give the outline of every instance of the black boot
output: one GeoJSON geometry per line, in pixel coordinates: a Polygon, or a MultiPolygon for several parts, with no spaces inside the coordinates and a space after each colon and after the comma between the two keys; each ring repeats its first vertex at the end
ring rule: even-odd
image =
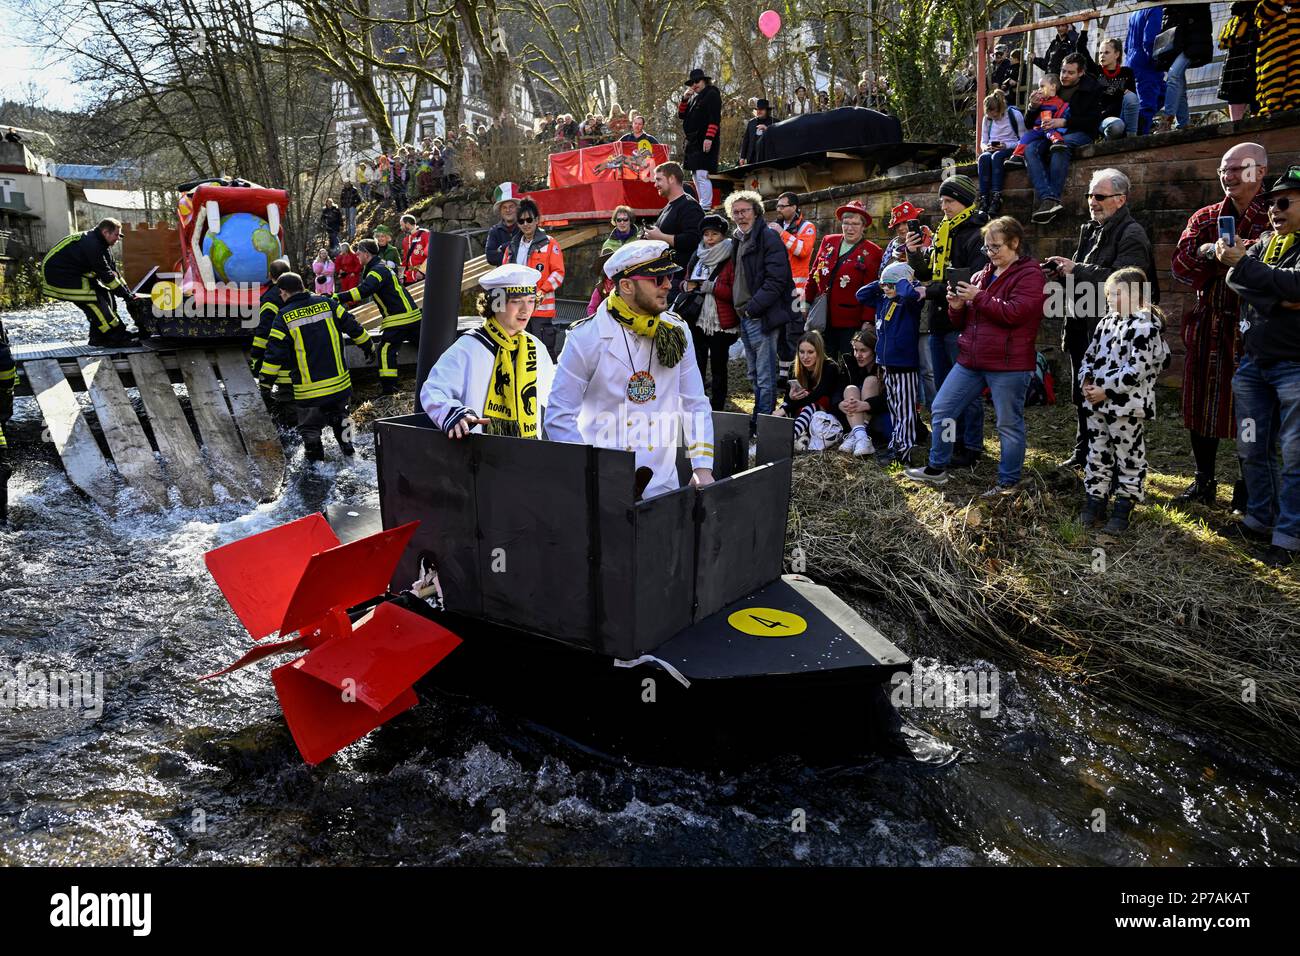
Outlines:
{"type": "Polygon", "coordinates": [[[1129,528],[1130,518],[1136,501],[1132,498],[1122,497],[1115,500],[1110,518],[1104,529],[1104,533],[1116,534],[1124,532],[1129,528]]]}
{"type": "Polygon", "coordinates": [[[0,444],[0,527],[7,525],[8,513],[8,484],[12,471],[8,457],[8,450],[6,446],[0,444]]]}
{"type": "Polygon", "coordinates": [[[1105,518],[1106,502],[1105,498],[1087,494],[1084,506],[1081,510],[1079,517],[1080,524],[1086,529],[1098,527],[1105,518]]]}
{"type": "Polygon", "coordinates": [[[381,395],[388,396],[397,394],[399,390],[397,382],[391,379],[384,379],[382,384],[381,395]]]}
{"type": "Polygon", "coordinates": [[[990,196],[986,193],[981,193],[978,200],[978,210],[990,216],[990,196]]]}
{"type": "Polygon", "coordinates": [[[992,193],[988,209],[988,214],[990,218],[996,218],[1000,216],[1002,209],[1003,201],[1002,194],[999,190],[992,193]]]}
{"type": "Polygon", "coordinates": [[[306,459],[310,462],[317,462],[324,461],[324,447],[319,435],[314,438],[308,438],[304,440],[305,452],[306,459]]]}
{"type": "Polygon", "coordinates": [[[1172,504],[1179,506],[1186,506],[1197,503],[1213,506],[1216,500],[1217,490],[1217,483],[1212,477],[1197,472],[1193,481],[1184,492],[1173,499],[1172,504]]]}
{"type": "Polygon", "coordinates": [[[1239,478],[1234,482],[1231,503],[1231,509],[1234,515],[1243,515],[1246,511],[1248,499],[1245,481],[1239,478]]]}
{"type": "Polygon", "coordinates": [[[1061,469],[1077,469],[1085,466],[1087,459],[1087,451],[1089,443],[1089,412],[1081,405],[1076,405],[1076,413],[1077,423],[1074,449],[1069,457],[1058,464],[1061,469]]]}

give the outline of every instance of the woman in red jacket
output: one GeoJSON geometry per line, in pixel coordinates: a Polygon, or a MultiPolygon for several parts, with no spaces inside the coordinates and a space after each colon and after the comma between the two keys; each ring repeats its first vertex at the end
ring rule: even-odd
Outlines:
{"type": "Polygon", "coordinates": [[[358,256],[352,252],[349,243],[341,243],[340,252],[334,261],[337,284],[339,291],[346,291],[356,287],[359,283],[361,264],[358,256]]]}
{"type": "Polygon", "coordinates": [[[804,288],[804,302],[811,307],[821,295],[827,295],[825,341],[827,353],[836,361],[850,352],[852,336],[857,330],[874,326],[874,310],[859,303],[856,297],[857,289],[877,280],[882,258],[882,249],[863,235],[873,220],[862,203],[856,200],[837,208],[836,215],[841,225],[842,233],[825,235],[814,260],[807,284],[804,288]]]}
{"type": "Polygon", "coordinates": [[[1038,260],[1020,254],[1026,238],[1021,223],[1009,216],[993,220],[981,229],[989,262],[969,283],[961,282],[947,293],[950,323],[959,331],[957,364],[943,382],[932,408],[932,443],[927,467],[905,469],[910,479],[942,485],[947,479],[947,465],[952,455],[955,428],[944,427],[944,422],[955,422],[962,411],[988,387],[995,408],[1001,447],[997,486],[984,494],[988,497],[1013,492],[1020,481],[1026,445],[1023,411],[1026,389],[1036,364],[1036,340],[1046,296],[1044,276],[1038,260]]]}
{"type": "Polygon", "coordinates": [[[712,408],[719,411],[724,409],[728,392],[728,354],[738,335],[739,325],[733,303],[734,259],[732,255],[732,240],[726,237],[727,223],[720,215],[709,214],[701,222],[701,243],[689,261],[683,286],[684,292],[698,295],[698,309],[690,320],[691,331],[702,380],[707,383],[712,408]]]}

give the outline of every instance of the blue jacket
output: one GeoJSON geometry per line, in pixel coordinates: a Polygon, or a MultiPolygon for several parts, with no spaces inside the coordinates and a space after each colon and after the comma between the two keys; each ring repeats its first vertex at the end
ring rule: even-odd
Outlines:
{"type": "Polygon", "coordinates": [[[1163,16],[1163,7],[1150,7],[1134,13],[1129,19],[1127,40],[1125,44],[1126,64],[1135,71],[1162,72],[1156,66],[1152,58],[1152,52],[1156,39],[1161,31],[1163,16]]]}
{"type": "Polygon", "coordinates": [[[485,244],[485,257],[490,265],[499,266],[503,264],[506,250],[513,239],[518,233],[518,227],[510,228],[498,220],[489,230],[485,244]]]}
{"type": "Polygon", "coordinates": [[[919,368],[919,329],[922,304],[912,284],[902,279],[896,286],[897,298],[891,299],[882,293],[878,280],[859,289],[855,295],[860,303],[874,308],[876,317],[875,326],[877,335],[876,358],[878,364],[897,370],[919,368]],[[891,314],[890,306],[895,306],[891,314]]]}

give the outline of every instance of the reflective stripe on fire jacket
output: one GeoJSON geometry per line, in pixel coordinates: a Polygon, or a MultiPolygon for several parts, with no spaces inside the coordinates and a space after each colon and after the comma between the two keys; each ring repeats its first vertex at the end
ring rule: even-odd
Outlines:
{"type": "Polygon", "coordinates": [[[364,269],[360,283],[352,289],[339,293],[338,298],[345,303],[354,303],[373,298],[382,316],[381,328],[385,330],[394,327],[417,323],[421,318],[420,308],[415,304],[394,271],[385,262],[373,257],[364,269]]]}
{"type": "Polygon", "coordinates": [[[41,263],[41,278],[42,292],[47,296],[65,301],[94,302],[96,298],[96,285],[126,297],[125,284],[116,271],[108,245],[96,229],[87,232],[71,234],[58,242],[47,253],[41,263]]]}
{"type": "MultiPolygon", "coordinates": [[[[259,323],[255,330],[250,349],[250,367],[255,378],[260,376],[264,356],[274,322],[280,311],[282,303],[278,287],[272,284],[261,295],[259,305],[259,323]]],[[[282,368],[276,379],[277,385],[286,385],[292,383],[288,370],[282,368]]]]}
{"type": "Polygon", "coordinates": [[[261,382],[268,384],[286,367],[290,373],[295,401],[313,404],[350,389],[351,381],[344,355],[342,338],[345,334],[357,344],[368,343],[370,336],[347,310],[331,298],[312,295],[304,291],[295,295],[283,304],[270,332],[261,371],[261,382]]]}

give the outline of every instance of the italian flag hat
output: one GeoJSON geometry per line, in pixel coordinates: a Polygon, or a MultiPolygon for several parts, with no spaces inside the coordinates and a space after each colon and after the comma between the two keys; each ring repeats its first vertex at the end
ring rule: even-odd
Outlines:
{"type": "Polygon", "coordinates": [[[494,191],[493,200],[494,209],[498,208],[501,203],[508,201],[518,201],[520,197],[520,189],[517,183],[510,182],[505,182],[498,186],[494,191]]]}

